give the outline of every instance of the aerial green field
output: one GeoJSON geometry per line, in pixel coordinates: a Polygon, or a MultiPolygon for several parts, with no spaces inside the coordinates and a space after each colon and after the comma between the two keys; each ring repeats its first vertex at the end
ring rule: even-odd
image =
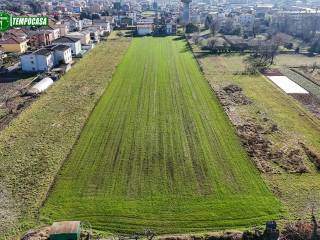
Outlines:
{"type": "Polygon", "coordinates": [[[29,107],[10,123],[8,127],[0,132],[0,239],[19,239],[12,237],[39,224],[38,219],[39,209],[46,198],[48,192],[62,164],[72,149],[95,105],[103,94],[106,87],[111,80],[117,66],[122,59],[130,43],[130,39],[120,38],[114,41],[102,42],[80,60],[75,66],[29,107]]]}
{"type": "Polygon", "coordinates": [[[233,128],[199,69],[184,40],[169,38],[144,38],[134,39],[124,59],[117,69],[112,81],[90,117],[79,139],[61,171],[41,212],[44,221],[61,220],[88,220],[96,230],[130,233],[150,228],[159,233],[173,233],[211,231],[221,229],[232,229],[262,224],[267,220],[278,218],[281,210],[280,204],[271,193],[241,146],[233,128]]]}

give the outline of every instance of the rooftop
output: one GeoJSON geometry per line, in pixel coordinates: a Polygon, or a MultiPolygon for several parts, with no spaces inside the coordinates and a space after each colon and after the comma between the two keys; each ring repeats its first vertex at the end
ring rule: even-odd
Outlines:
{"type": "Polygon", "coordinates": [[[34,52],[33,53],[33,54],[38,55],[42,55],[47,56],[51,55],[51,51],[50,50],[45,48],[40,48],[42,49],[37,50],[34,52]]]}
{"type": "Polygon", "coordinates": [[[53,45],[55,46],[50,46],[50,49],[53,50],[64,51],[68,49],[70,49],[70,47],[65,45],[53,45]]]}
{"type": "Polygon", "coordinates": [[[0,44],[19,44],[25,42],[26,42],[26,40],[22,40],[14,37],[10,37],[10,38],[2,40],[0,40],[0,44]]]}
{"type": "Polygon", "coordinates": [[[80,221],[67,221],[63,222],[57,222],[53,223],[50,230],[49,235],[54,235],[72,233],[76,233],[80,231],[80,221]]]}
{"type": "Polygon", "coordinates": [[[61,37],[53,41],[53,43],[74,43],[80,41],[79,39],[70,37],[62,36],[64,37],[61,37]]]}

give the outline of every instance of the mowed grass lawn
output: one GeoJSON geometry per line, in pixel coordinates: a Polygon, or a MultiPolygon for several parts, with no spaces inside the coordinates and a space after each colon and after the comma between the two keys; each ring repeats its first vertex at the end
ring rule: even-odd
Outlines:
{"type": "Polygon", "coordinates": [[[201,73],[196,62],[186,46],[186,42],[172,38],[147,38],[134,39],[123,61],[118,67],[111,83],[92,114],[69,158],[62,169],[42,211],[42,218],[48,220],[88,220],[98,230],[129,233],[150,228],[159,233],[195,232],[237,228],[260,224],[279,216],[280,205],[267,188],[262,179],[242,148],[234,130],[201,73]]]}

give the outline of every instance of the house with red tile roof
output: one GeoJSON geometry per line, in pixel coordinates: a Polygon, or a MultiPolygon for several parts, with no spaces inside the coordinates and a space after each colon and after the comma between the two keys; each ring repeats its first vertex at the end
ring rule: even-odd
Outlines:
{"type": "Polygon", "coordinates": [[[29,41],[27,40],[23,40],[18,38],[12,37],[9,38],[0,40],[0,48],[2,48],[5,52],[22,53],[26,52],[28,48],[27,42],[29,41]]]}

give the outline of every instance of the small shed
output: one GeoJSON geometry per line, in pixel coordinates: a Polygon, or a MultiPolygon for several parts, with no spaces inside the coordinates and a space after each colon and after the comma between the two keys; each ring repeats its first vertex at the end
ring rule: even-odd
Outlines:
{"type": "Polygon", "coordinates": [[[80,238],[81,227],[80,226],[80,221],[65,221],[61,222],[55,222],[53,223],[49,232],[49,240],[79,240],[80,238]]]}

